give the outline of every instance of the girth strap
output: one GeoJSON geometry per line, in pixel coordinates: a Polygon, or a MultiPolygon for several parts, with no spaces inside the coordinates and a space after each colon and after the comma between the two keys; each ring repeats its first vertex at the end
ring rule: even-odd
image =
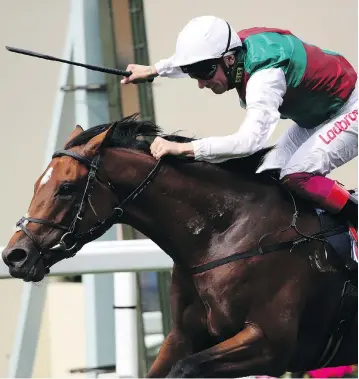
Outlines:
{"type": "Polygon", "coordinates": [[[312,239],[301,237],[295,240],[282,242],[275,244],[269,245],[262,247],[255,247],[243,252],[233,254],[233,255],[223,258],[195,267],[189,268],[189,271],[192,275],[201,273],[237,260],[258,256],[268,253],[285,249],[292,248],[300,243],[312,241],[313,238],[323,238],[331,236],[342,233],[347,231],[347,226],[344,225],[337,228],[316,233],[310,236],[312,239]]]}

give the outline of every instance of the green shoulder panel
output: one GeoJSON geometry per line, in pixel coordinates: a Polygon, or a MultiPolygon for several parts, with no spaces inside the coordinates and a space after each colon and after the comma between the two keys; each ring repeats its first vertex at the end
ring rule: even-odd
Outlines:
{"type": "Polygon", "coordinates": [[[244,63],[245,70],[250,76],[255,72],[259,70],[271,68],[280,68],[284,71],[288,87],[297,87],[299,84],[306,70],[307,60],[306,52],[302,42],[296,37],[292,35],[287,35],[270,32],[264,32],[262,33],[254,34],[247,37],[244,41],[244,45],[247,51],[246,57],[244,63]]]}

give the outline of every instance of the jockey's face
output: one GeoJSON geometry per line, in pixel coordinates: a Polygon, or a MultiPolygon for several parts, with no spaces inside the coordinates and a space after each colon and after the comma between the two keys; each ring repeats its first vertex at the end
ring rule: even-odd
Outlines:
{"type": "MultiPolygon", "coordinates": [[[[222,94],[228,90],[228,80],[220,64],[218,64],[217,69],[214,75],[211,79],[206,80],[200,79],[196,79],[198,82],[198,87],[201,89],[207,88],[211,89],[213,93],[218,94],[222,94]]],[[[227,67],[232,66],[235,62],[235,58],[232,54],[223,58],[224,62],[227,67]]]]}

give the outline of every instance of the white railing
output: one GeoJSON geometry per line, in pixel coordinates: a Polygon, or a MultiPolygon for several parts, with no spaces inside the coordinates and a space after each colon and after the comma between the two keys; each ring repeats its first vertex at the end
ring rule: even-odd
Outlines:
{"type": "MultiPolygon", "coordinates": [[[[146,271],[166,271],[172,268],[173,262],[157,245],[149,239],[138,240],[102,241],[89,243],[80,250],[75,257],[61,261],[52,267],[50,275],[55,276],[106,273],[115,273],[114,289],[115,317],[116,339],[116,375],[138,377],[138,351],[136,343],[137,339],[137,309],[133,306],[137,303],[136,290],[135,272],[146,271]]],[[[29,330],[35,328],[28,322],[33,316],[33,312],[40,312],[39,307],[24,307],[25,311],[21,311],[14,345],[10,359],[9,377],[31,377],[36,343],[36,338],[28,338],[29,330]]],[[[152,346],[148,336],[153,333],[157,335],[155,342],[164,337],[159,333],[161,329],[161,321],[160,314],[151,315],[144,315],[144,325],[147,343],[152,346]]],[[[10,278],[8,268],[0,258],[0,279],[10,278]]],[[[25,291],[25,303],[34,304],[37,298],[29,300],[26,296],[35,296],[25,291]]],[[[39,296],[44,296],[44,289],[39,296]]],[[[40,297],[39,304],[44,304],[40,297]]]]}
{"type": "MultiPolygon", "coordinates": [[[[50,275],[55,276],[97,273],[124,272],[153,271],[171,270],[173,263],[172,259],[165,254],[157,245],[150,240],[146,239],[140,240],[112,241],[106,241],[92,242],[86,245],[79,251],[75,257],[61,261],[51,268],[50,275]]],[[[10,278],[8,268],[0,258],[0,279],[10,278]]]]}

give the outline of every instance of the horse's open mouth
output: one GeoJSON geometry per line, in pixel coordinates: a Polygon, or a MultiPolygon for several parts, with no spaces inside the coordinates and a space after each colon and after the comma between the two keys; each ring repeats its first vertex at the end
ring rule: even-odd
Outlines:
{"type": "Polygon", "coordinates": [[[11,276],[15,278],[23,279],[26,282],[40,282],[50,270],[46,269],[42,261],[38,261],[36,265],[32,266],[30,269],[26,267],[9,267],[9,271],[11,276]]]}

